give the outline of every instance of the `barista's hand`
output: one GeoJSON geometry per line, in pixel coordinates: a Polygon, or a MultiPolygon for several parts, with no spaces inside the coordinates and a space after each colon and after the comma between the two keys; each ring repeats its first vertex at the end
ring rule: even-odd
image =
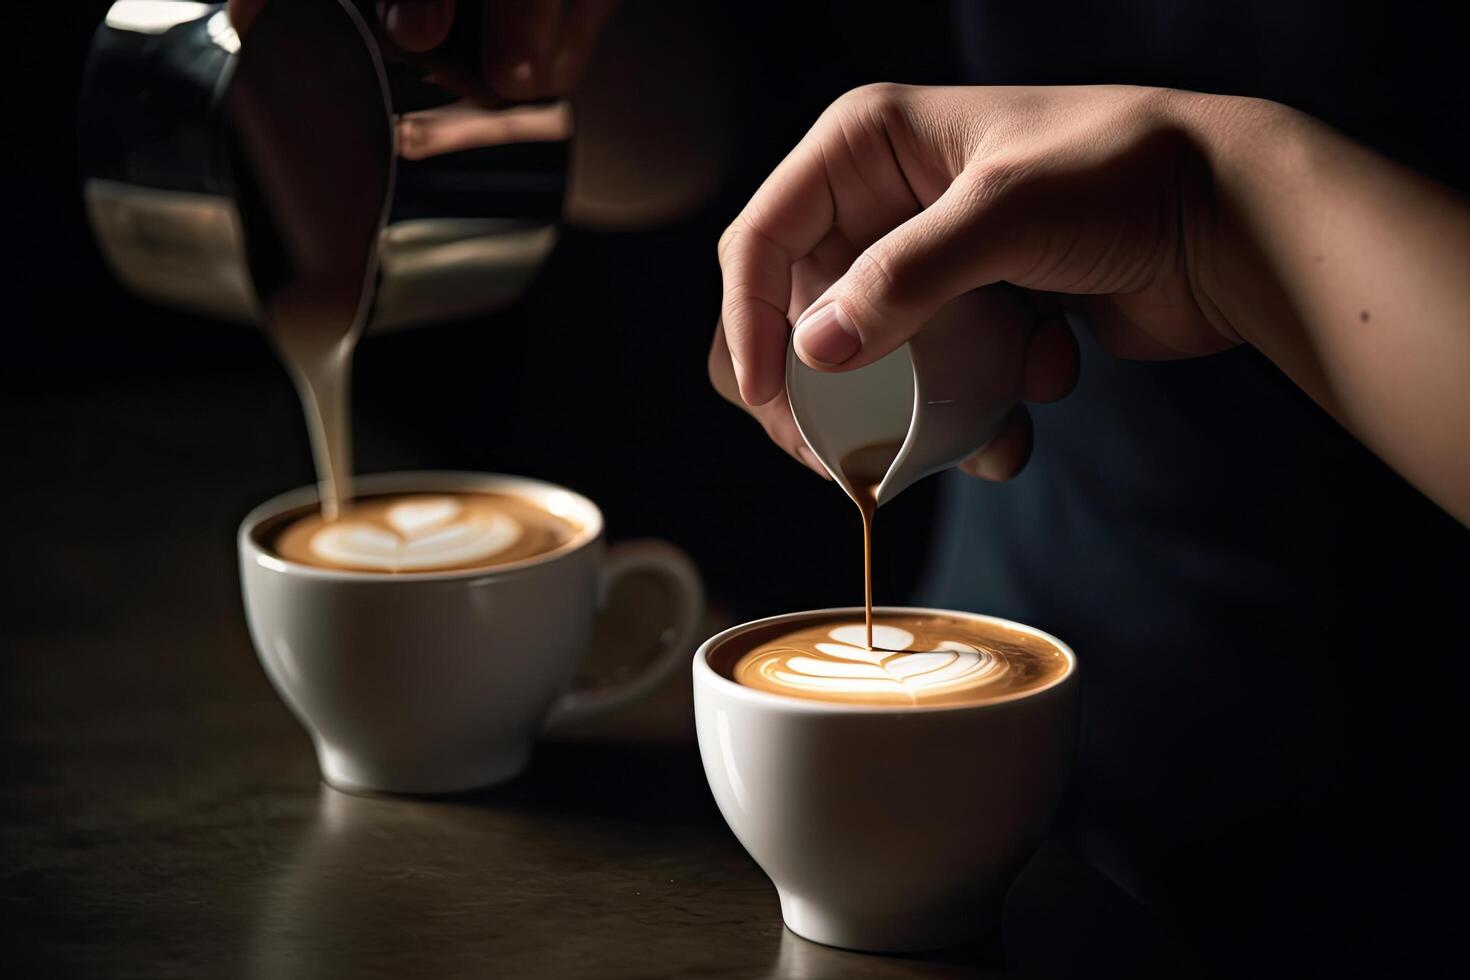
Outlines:
{"type": "MultiPolygon", "coordinates": [[[[615,0],[390,0],[378,0],[378,14],[388,42],[399,49],[398,54],[409,58],[432,51],[446,40],[455,16],[456,4],[482,3],[482,42],[479,65],[443,69],[435,78],[446,87],[482,102],[493,103],[534,101],[567,94],[581,77],[603,24],[617,5],[615,0]]],[[[229,0],[229,12],[233,25],[242,36],[268,0],[229,0]]]]}
{"type": "MultiPolygon", "coordinates": [[[[1195,154],[1176,119],[1176,93],[1129,87],[1043,88],[924,88],[876,84],[850,92],[834,103],[758,191],[718,243],[725,293],[709,363],[712,380],[720,392],[755,415],[778,444],[821,473],[796,430],[783,389],[785,349],[794,324],[797,353],[813,369],[851,370],[873,362],[909,339],[947,301],[972,288],[1005,281],[1034,291],[1038,320],[1018,388],[1029,402],[1061,398],[1075,383],[1078,352],[1057,304],[1083,309],[1106,347],[1131,358],[1184,357],[1218,351],[1239,341],[1227,325],[1199,301],[1192,276],[1191,238],[1198,209],[1195,154]]],[[[1024,466],[1032,441],[1029,419],[1022,407],[994,443],[963,467],[973,475],[1006,480],[1024,466]]]]}

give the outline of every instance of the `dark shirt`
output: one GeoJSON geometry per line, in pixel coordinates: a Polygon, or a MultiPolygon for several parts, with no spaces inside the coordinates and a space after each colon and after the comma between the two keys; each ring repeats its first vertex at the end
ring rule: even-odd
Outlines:
{"type": "MultiPolygon", "coordinates": [[[[1085,691],[1083,735],[1060,833],[1226,975],[1375,975],[1436,975],[1465,956],[1453,912],[1463,901],[1463,731],[1470,534],[1377,460],[1260,355],[1248,348],[1185,362],[1127,362],[1108,357],[1084,333],[1080,387],[1061,404],[1035,407],[1036,452],[1023,476],[1003,487],[946,476],[935,556],[920,595],[926,604],[990,612],[1047,628],[1075,646],[1085,691]]],[[[957,4],[956,18],[970,80],[982,84],[1131,82],[1273,98],[1309,111],[1385,154],[1454,184],[1466,175],[1463,57],[1449,25],[1335,3],[1116,3],[957,4]]]]}

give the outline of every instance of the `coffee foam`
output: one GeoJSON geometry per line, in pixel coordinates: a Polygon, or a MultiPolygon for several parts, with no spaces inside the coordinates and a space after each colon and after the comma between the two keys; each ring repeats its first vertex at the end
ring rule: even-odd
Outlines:
{"type": "Polygon", "coordinates": [[[395,495],[355,501],[334,521],[314,512],[299,514],[264,535],[270,548],[289,560],[322,567],[391,573],[434,571],[503,564],[553,551],[570,540],[575,529],[570,523],[526,501],[508,495],[459,493],[395,495]]]}
{"type": "Polygon", "coordinates": [[[867,649],[864,623],[827,620],[760,634],[726,653],[727,675],[741,685],[806,699],[882,704],[930,704],[990,701],[1042,687],[1067,672],[1068,660],[1054,644],[1027,633],[984,622],[941,616],[888,616],[873,626],[873,649],[867,649]]]}
{"type": "Polygon", "coordinates": [[[469,512],[458,502],[445,496],[404,499],[387,508],[382,517],[388,528],[374,522],[347,518],[333,522],[315,531],[307,544],[313,555],[323,563],[387,571],[423,570],[483,561],[506,550],[522,536],[522,525],[501,512],[469,512]]]}

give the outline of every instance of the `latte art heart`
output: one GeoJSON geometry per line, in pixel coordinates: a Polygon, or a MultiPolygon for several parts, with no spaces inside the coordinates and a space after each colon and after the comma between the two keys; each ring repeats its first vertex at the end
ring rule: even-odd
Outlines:
{"type": "Polygon", "coordinates": [[[938,616],[905,616],[874,623],[872,649],[867,648],[865,623],[825,620],[756,639],[729,666],[730,675],[738,684],[801,698],[875,704],[920,705],[995,700],[1045,685],[1066,670],[1066,659],[1051,643],[1001,626],[938,616]]]}
{"type": "Polygon", "coordinates": [[[553,553],[569,544],[581,529],[570,521],[528,499],[506,492],[452,492],[364,495],[349,502],[334,521],[315,508],[301,510],[263,527],[260,532],[265,547],[286,560],[319,567],[388,574],[498,568],[553,553]]]}
{"type": "Polygon", "coordinates": [[[387,508],[384,517],[386,522],[404,538],[412,539],[452,521],[463,513],[463,506],[451,498],[441,497],[402,500],[387,508]]]}
{"type": "Polygon", "coordinates": [[[990,651],[959,641],[941,641],[933,651],[911,651],[915,636],[901,629],[879,626],[874,629],[874,651],[861,646],[866,630],[860,625],[835,627],[827,634],[833,641],[814,644],[821,658],[798,654],[768,658],[759,669],[766,677],[780,685],[831,694],[865,694],[880,693],[919,695],[957,687],[972,688],[997,680],[1006,670],[1006,663],[990,651]]]}
{"type": "Polygon", "coordinates": [[[400,501],[387,509],[381,524],[346,517],[322,527],[310,539],[309,547],[319,560],[330,564],[389,571],[414,571],[467,564],[488,559],[512,546],[521,537],[521,526],[506,514],[495,512],[469,512],[451,497],[416,498],[400,501]]]}

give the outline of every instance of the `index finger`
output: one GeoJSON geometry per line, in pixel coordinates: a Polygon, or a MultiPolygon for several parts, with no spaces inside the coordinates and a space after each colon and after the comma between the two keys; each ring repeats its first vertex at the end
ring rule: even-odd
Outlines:
{"type": "Polygon", "coordinates": [[[762,405],[783,392],[786,347],[790,326],[787,316],[791,291],[791,267],[820,243],[834,224],[835,210],[821,150],[810,132],[770,175],[721,237],[719,251],[723,283],[721,316],[742,399],[750,406],[762,405]]]}

